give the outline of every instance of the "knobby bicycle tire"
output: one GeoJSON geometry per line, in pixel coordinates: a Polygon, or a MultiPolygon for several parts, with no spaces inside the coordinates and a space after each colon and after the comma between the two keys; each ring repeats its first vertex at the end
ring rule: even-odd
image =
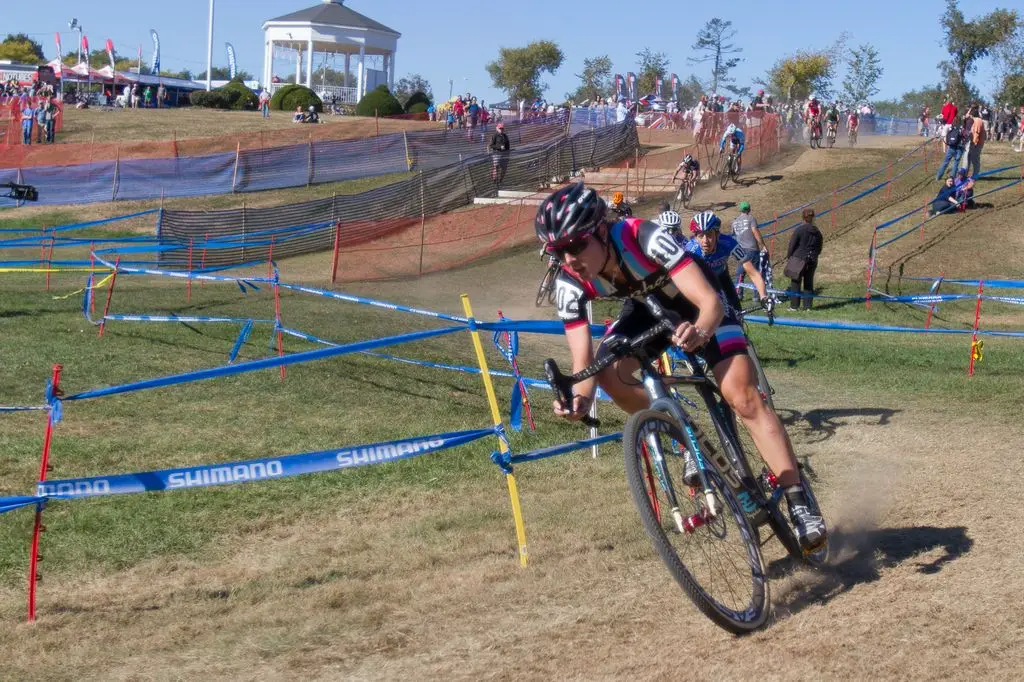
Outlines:
{"type": "Polygon", "coordinates": [[[546,300],[553,304],[554,289],[554,285],[557,274],[557,268],[550,265],[538,288],[535,303],[536,307],[541,307],[546,300]]]}
{"type": "MultiPolygon", "coordinates": [[[[766,621],[769,611],[769,587],[757,536],[730,487],[711,466],[707,471],[707,478],[725,508],[714,522],[722,521],[721,539],[731,530],[746,550],[744,571],[749,569],[749,602],[742,611],[723,604],[710,594],[686,565],[669,538],[668,533],[679,534],[673,523],[667,530],[655,512],[651,497],[659,492],[649,490],[643,456],[645,439],[651,430],[667,435],[678,443],[691,447],[688,435],[671,417],[657,410],[643,410],[632,415],[625,426],[623,440],[627,480],[644,528],[669,572],[699,610],[720,627],[735,634],[749,633],[761,627],[766,621]],[[731,527],[723,528],[730,520],[731,527]]],[[[681,480],[682,461],[679,457],[679,495],[686,495],[688,490],[681,480]]],[[[714,523],[696,530],[712,533],[714,523]]],[[[699,430],[693,428],[699,442],[706,441],[699,430]]],[[[737,568],[732,559],[725,555],[722,565],[726,562],[737,568]]],[[[732,586],[726,577],[725,584],[733,592],[732,586]]],[[[664,510],[668,505],[663,502],[660,506],[664,510]]]]}
{"type": "Polygon", "coordinates": [[[761,363],[754,347],[748,337],[748,347],[747,345],[748,354],[754,365],[757,381],[757,387],[763,399],[770,408],[774,411],[776,410],[773,399],[773,390],[768,381],[761,363]]]}
{"type": "Polygon", "coordinates": [[[727,186],[731,173],[731,163],[727,158],[725,165],[722,169],[722,171],[720,174],[720,188],[724,190],[727,186]]]}

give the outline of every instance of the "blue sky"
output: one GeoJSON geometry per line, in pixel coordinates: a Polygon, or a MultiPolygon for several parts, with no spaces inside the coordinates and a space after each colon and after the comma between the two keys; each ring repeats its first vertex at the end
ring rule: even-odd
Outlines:
{"type": "MultiPolygon", "coordinates": [[[[596,0],[586,3],[556,3],[549,0],[522,0],[493,3],[438,2],[434,0],[346,0],[347,6],[402,33],[396,60],[396,78],[418,72],[430,81],[436,95],[447,95],[449,78],[457,92],[469,91],[493,102],[505,96],[491,86],[483,65],[497,56],[498,46],[518,47],[538,38],[556,40],[567,58],[559,71],[545,79],[550,87],[546,94],[556,100],[575,87],[584,58],[608,53],[617,72],[637,71],[635,53],[645,47],[668,53],[671,71],[684,78],[696,69],[711,69],[687,64],[695,34],[708,19],[716,16],[732,21],[744,60],[733,73],[740,83],[748,83],[771,66],[778,57],[801,49],[830,46],[843,30],[850,32],[850,45],[870,42],[878,48],[885,68],[879,98],[897,97],[906,90],[939,81],[936,64],[945,57],[938,20],[945,5],[939,1],[895,0],[821,4],[820,0],[775,2],[738,0],[728,3],[655,3],[660,9],[637,16],[631,10],[640,4],[596,0]]],[[[140,43],[147,62],[151,55],[150,27],[160,32],[163,69],[203,71],[206,65],[208,0],[176,0],[170,3],[112,0],[102,3],[84,3],[79,0],[45,0],[46,12],[33,3],[5,3],[0,33],[26,32],[42,43],[48,57],[55,56],[54,33],[61,30],[65,53],[77,45],[77,36],[66,27],[71,17],[78,18],[93,49],[102,48],[106,38],[112,38],[119,54],[134,56],[140,43]]],[[[232,42],[237,52],[239,67],[257,75],[262,71],[262,21],[316,4],[317,0],[216,0],[214,65],[226,65],[224,42],[232,42]]],[[[961,0],[960,7],[969,18],[1016,1],[961,0]]],[[[971,79],[986,96],[998,87],[991,69],[986,63],[971,79]]],[[[278,65],[277,74],[285,76],[285,64],[278,65]]]]}

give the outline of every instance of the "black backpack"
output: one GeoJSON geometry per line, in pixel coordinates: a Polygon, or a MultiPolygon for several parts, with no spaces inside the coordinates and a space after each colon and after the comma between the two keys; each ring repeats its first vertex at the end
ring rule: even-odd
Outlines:
{"type": "Polygon", "coordinates": [[[962,132],[960,127],[953,124],[947,132],[945,138],[945,143],[948,147],[959,148],[962,143],[962,132]]]}

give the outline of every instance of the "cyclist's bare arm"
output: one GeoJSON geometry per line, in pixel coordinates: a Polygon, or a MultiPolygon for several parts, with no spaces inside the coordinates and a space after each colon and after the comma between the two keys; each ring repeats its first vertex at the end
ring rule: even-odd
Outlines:
{"type": "MultiPolygon", "coordinates": [[[[594,356],[591,333],[589,325],[584,323],[567,328],[565,332],[572,360],[573,374],[585,368],[593,362],[594,356]]],[[[564,408],[557,399],[553,403],[554,412],[558,416],[564,417],[573,421],[579,421],[587,412],[596,392],[597,378],[592,377],[576,384],[574,388],[574,397],[571,411],[564,408]]]]}
{"type": "Polygon", "coordinates": [[[673,273],[670,279],[685,297],[698,308],[698,317],[694,323],[684,322],[678,326],[672,338],[672,342],[688,351],[693,351],[704,345],[721,323],[725,314],[725,308],[718,294],[699,267],[692,262],[673,273]]]}

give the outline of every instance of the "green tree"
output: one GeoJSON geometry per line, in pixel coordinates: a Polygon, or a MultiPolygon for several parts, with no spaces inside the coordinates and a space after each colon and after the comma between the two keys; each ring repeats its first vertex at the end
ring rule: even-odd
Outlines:
{"type": "Polygon", "coordinates": [[[694,64],[711,62],[712,66],[711,78],[707,83],[711,92],[716,93],[723,87],[736,94],[743,94],[730,85],[735,80],[729,76],[729,72],[743,60],[738,57],[730,57],[729,55],[741,53],[743,49],[730,42],[736,34],[736,30],[731,28],[733,22],[723,20],[717,17],[708,21],[698,33],[696,42],[692,46],[693,51],[704,54],[697,57],[689,57],[688,61],[694,64]]]}
{"type": "Polygon", "coordinates": [[[782,100],[792,102],[806,99],[813,91],[823,98],[830,89],[833,76],[833,60],[827,51],[800,51],[791,56],[780,58],[767,73],[767,78],[763,81],[773,94],[782,100]]]}
{"type": "Polygon", "coordinates": [[[847,62],[849,71],[843,83],[843,96],[850,104],[867,102],[879,92],[877,85],[884,71],[880,61],[877,49],[870,44],[863,44],[857,48],[853,49],[847,62]]]}
{"type": "Polygon", "coordinates": [[[703,85],[697,77],[691,74],[685,81],[680,82],[678,91],[677,102],[681,108],[689,108],[696,105],[704,91],[703,85]]]}
{"type": "MultiPolygon", "coordinates": [[[[212,76],[211,80],[230,80],[230,72],[229,67],[225,67],[213,66],[211,70],[212,76]]],[[[249,72],[242,70],[236,70],[236,80],[253,80],[254,78],[249,72]]],[[[206,70],[203,70],[201,73],[196,75],[194,80],[199,81],[206,81],[206,70]]]]}
{"type": "Polygon", "coordinates": [[[637,80],[637,95],[642,96],[654,92],[657,77],[664,79],[670,62],[667,55],[662,52],[653,52],[649,47],[645,47],[641,52],[636,53],[638,69],[637,80]]]}
{"type": "Polygon", "coordinates": [[[950,58],[939,63],[939,67],[945,78],[950,96],[959,103],[966,105],[974,96],[966,77],[976,69],[978,61],[987,57],[1000,45],[1012,39],[1021,24],[1015,10],[998,9],[969,21],[959,9],[958,0],[946,0],[946,11],[941,21],[950,58]]]}
{"type": "Polygon", "coordinates": [[[609,55],[603,55],[592,58],[584,58],[582,74],[575,74],[580,80],[580,84],[574,92],[566,93],[566,99],[578,103],[589,100],[594,100],[598,97],[612,94],[613,86],[611,73],[612,63],[609,55]]]}
{"type": "Polygon", "coordinates": [[[927,106],[931,107],[933,115],[938,114],[944,101],[946,91],[943,84],[939,83],[932,86],[926,86],[903,93],[899,99],[883,100],[872,102],[872,106],[877,113],[884,116],[892,116],[906,118],[917,118],[921,111],[922,107],[927,106]]]}
{"type": "Polygon", "coordinates": [[[1016,108],[1024,105],[1024,73],[1006,74],[1002,82],[1000,91],[996,95],[996,102],[1001,105],[1008,104],[1016,108]]]}
{"type": "Polygon", "coordinates": [[[163,77],[190,80],[193,78],[192,73],[187,69],[181,71],[161,70],[159,75],[163,77]]]}
{"type": "Polygon", "coordinates": [[[545,72],[552,74],[560,67],[564,60],[564,55],[555,42],[544,40],[533,42],[522,48],[499,48],[499,58],[487,64],[486,69],[492,80],[493,85],[507,93],[510,101],[515,102],[524,99],[530,100],[538,97],[548,88],[541,80],[541,75],[545,72]]]}
{"type": "Polygon", "coordinates": [[[46,62],[41,45],[22,32],[17,34],[8,34],[0,44],[0,59],[8,59],[14,62],[26,64],[41,64],[46,62]]]}
{"type": "Polygon", "coordinates": [[[427,95],[430,100],[434,99],[431,86],[429,82],[419,74],[415,73],[406,75],[395,83],[393,94],[399,101],[404,108],[407,104],[409,99],[414,93],[421,92],[427,95]]]}

